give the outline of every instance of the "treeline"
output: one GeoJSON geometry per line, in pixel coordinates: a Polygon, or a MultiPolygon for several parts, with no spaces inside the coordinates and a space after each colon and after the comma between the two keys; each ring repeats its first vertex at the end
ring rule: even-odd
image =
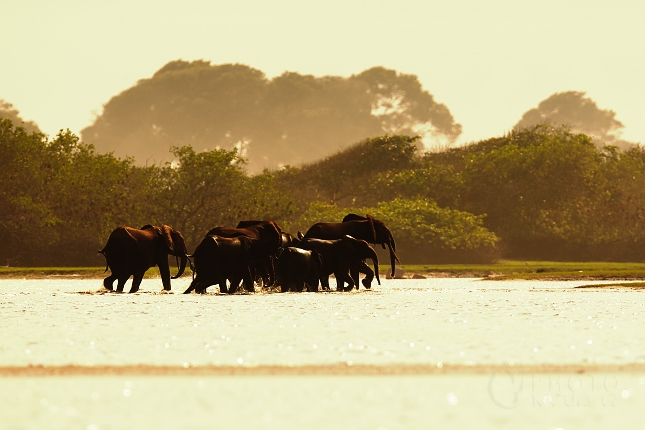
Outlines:
{"type": "Polygon", "coordinates": [[[0,122],[0,265],[64,266],[105,264],[96,251],[103,246],[110,232],[119,225],[167,224],[183,233],[190,253],[208,230],[216,226],[234,226],[241,219],[273,219],[289,232],[303,231],[316,222],[339,222],[347,212],[368,213],[388,224],[397,241],[397,252],[404,263],[483,262],[501,257],[558,260],[641,260],[645,190],[645,153],[639,147],[623,154],[610,147],[599,151],[588,136],[546,126],[539,127],[437,153],[423,153],[417,149],[416,138],[397,135],[367,139],[335,155],[307,165],[249,176],[236,150],[196,151],[189,146],[172,148],[174,163],[145,167],[137,166],[131,158],[121,159],[109,154],[100,154],[69,131],[59,133],[53,140],[36,131],[29,133],[6,119],[0,122]]]}

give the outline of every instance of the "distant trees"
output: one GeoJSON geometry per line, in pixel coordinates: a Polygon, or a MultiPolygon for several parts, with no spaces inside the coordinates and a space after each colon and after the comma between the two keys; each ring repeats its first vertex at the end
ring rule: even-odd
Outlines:
{"type": "Polygon", "coordinates": [[[22,127],[29,133],[34,132],[40,132],[40,130],[36,123],[32,121],[24,121],[21,117],[18,110],[14,108],[12,104],[0,98],[0,118],[11,120],[14,125],[22,127]]]}
{"type": "Polygon", "coordinates": [[[134,156],[139,164],[171,161],[170,148],[189,145],[198,150],[223,148],[228,150],[238,148],[240,155],[248,159],[248,170],[255,172],[284,165],[294,165],[319,159],[366,137],[389,133],[432,136],[453,142],[461,132],[461,126],[455,122],[447,107],[437,102],[421,86],[416,76],[377,67],[347,78],[333,76],[317,77],[288,72],[269,81],[261,71],[239,64],[212,65],[204,61],[187,62],[179,60],[168,63],[148,79],[141,80],[133,87],[112,98],[93,125],[82,130],[83,141],[93,143],[99,151],[112,151],[119,156],[134,156]]]}
{"type": "Polygon", "coordinates": [[[616,113],[608,109],[600,109],[593,100],[585,96],[586,92],[568,91],[554,94],[539,103],[538,107],[527,111],[514,127],[514,131],[533,127],[539,124],[547,124],[557,126],[566,125],[574,132],[588,134],[598,146],[609,145],[616,146],[623,150],[629,150],[636,144],[619,139],[621,132],[624,127],[622,123],[615,118],[616,113]]]}
{"type": "Polygon", "coordinates": [[[380,173],[370,186],[376,201],[388,201],[397,198],[415,199],[420,198],[437,202],[442,208],[447,206],[483,217],[483,225],[498,236],[505,255],[514,258],[587,260],[592,259],[643,259],[645,255],[645,196],[645,160],[641,147],[623,153],[611,148],[598,149],[589,136],[572,132],[565,128],[542,125],[529,129],[514,131],[503,137],[484,140],[464,147],[422,156],[422,162],[412,169],[380,173]]]}
{"type": "Polygon", "coordinates": [[[210,227],[235,225],[241,219],[273,219],[291,233],[306,229],[316,222],[339,222],[349,212],[371,215],[386,222],[397,240],[397,251],[404,263],[432,263],[489,261],[499,256],[518,259],[571,260],[620,260],[643,261],[645,254],[645,152],[640,146],[623,153],[612,147],[598,148],[590,136],[561,127],[542,125],[440,152],[422,153],[417,146],[418,138],[401,135],[386,135],[362,140],[344,150],[316,162],[251,176],[244,170],[245,159],[232,149],[197,150],[189,146],[173,147],[173,162],[145,167],[135,165],[133,159],[100,154],[69,131],[61,132],[53,138],[15,126],[7,118],[0,122],[0,265],[100,265],[104,263],[97,253],[113,228],[121,225],[168,224],[183,232],[191,251],[210,227]]]}

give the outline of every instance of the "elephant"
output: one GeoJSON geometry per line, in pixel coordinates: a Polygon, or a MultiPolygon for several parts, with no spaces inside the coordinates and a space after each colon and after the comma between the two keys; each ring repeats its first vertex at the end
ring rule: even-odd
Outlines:
{"type": "MultiPolygon", "coordinates": [[[[258,274],[262,276],[264,285],[272,285],[274,281],[274,272],[271,257],[275,255],[282,246],[282,241],[281,230],[278,224],[272,221],[241,221],[236,228],[217,227],[210,230],[206,236],[216,236],[232,238],[245,237],[252,239],[250,250],[249,265],[253,280],[258,274]]],[[[250,291],[254,291],[253,281],[249,285],[245,282],[245,288],[250,291]]]]}
{"type": "Polygon", "coordinates": [[[281,292],[292,291],[302,292],[306,285],[308,292],[317,292],[319,280],[321,280],[322,270],[322,260],[320,254],[315,250],[306,250],[293,247],[288,247],[282,250],[277,260],[277,272],[281,287],[281,292]]]}
{"type": "Polygon", "coordinates": [[[201,294],[205,293],[207,288],[212,285],[219,285],[220,293],[235,293],[241,281],[244,280],[244,284],[247,289],[252,283],[249,267],[250,252],[254,241],[258,241],[260,239],[250,239],[244,236],[233,238],[227,238],[214,235],[207,235],[200,243],[191,257],[194,261],[191,266],[195,275],[189,287],[184,294],[194,291],[201,294]],[[230,288],[227,288],[227,280],[230,280],[230,288]]]}
{"type": "Polygon", "coordinates": [[[359,288],[358,279],[358,269],[368,276],[363,280],[363,284],[366,289],[370,288],[371,282],[375,274],[378,284],[380,285],[378,256],[372,247],[365,241],[346,235],[341,239],[329,240],[302,237],[300,232],[301,239],[298,248],[318,251],[322,258],[322,269],[321,282],[323,289],[329,290],[329,276],[333,273],[336,278],[338,291],[351,291],[354,287],[359,288]],[[374,266],[374,272],[364,263],[364,259],[372,259],[374,266]],[[351,271],[357,272],[352,276],[351,271]],[[348,287],[344,288],[346,282],[348,287]]]}
{"type": "Polygon", "coordinates": [[[118,279],[117,291],[122,292],[125,284],[129,277],[133,277],[130,293],[137,292],[145,273],[150,267],[158,266],[160,272],[164,290],[171,290],[171,279],[179,278],[184,272],[188,256],[184,238],[181,233],[166,225],[158,226],[146,225],[138,229],[122,226],[112,231],[104,248],[98,252],[104,255],[107,265],[106,270],[110,269],[112,274],[104,279],[103,284],[106,289],[113,290],[113,282],[118,279]],[[177,274],[171,278],[168,261],[168,254],[182,260],[177,274]]]}
{"type": "Polygon", "coordinates": [[[340,239],[346,235],[374,244],[380,244],[383,248],[387,245],[389,250],[392,273],[395,273],[395,261],[401,263],[396,254],[396,245],[393,237],[390,231],[382,221],[375,219],[369,215],[365,217],[354,214],[349,214],[344,218],[342,223],[318,223],[309,228],[303,237],[330,240],[340,239]]]}

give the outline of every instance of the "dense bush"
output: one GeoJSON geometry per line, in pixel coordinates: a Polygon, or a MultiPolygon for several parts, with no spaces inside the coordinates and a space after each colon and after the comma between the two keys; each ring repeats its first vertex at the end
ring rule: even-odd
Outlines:
{"type": "Polygon", "coordinates": [[[285,225],[289,229],[305,232],[312,225],[317,222],[340,222],[347,213],[369,214],[385,223],[391,231],[397,242],[397,254],[404,263],[413,264],[428,262],[438,263],[453,262],[490,262],[498,256],[496,245],[499,238],[482,226],[484,216],[477,216],[464,212],[439,207],[436,203],[422,199],[410,200],[398,199],[390,202],[379,203],[376,207],[344,208],[328,204],[312,204],[298,221],[285,225]]]}
{"type": "Polygon", "coordinates": [[[174,162],[159,166],[137,167],[130,158],[120,159],[110,154],[100,154],[69,131],[62,131],[52,139],[36,131],[29,132],[2,118],[0,125],[0,254],[0,265],[104,265],[96,251],[102,247],[112,229],[120,225],[169,224],[183,233],[191,252],[206,231],[215,226],[234,226],[241,219],[273,219],[290,232],[304,231],[317,222],[339,222],[349,212],[371,215],[386,222],[398,243],[397,252],[405,263],[490,261],[496,257],[560,260],[642,260],[645,241],[645,150],[639,147],[623,153],[610,146],[600,150],[588,136],[545,125],[441,152],[420,154],[415,137],[384,136],[367,139],[346,150],[315,163],[249,176],[237,151],[221,150],[198,152],[188,146],[173,148],[174,162]]]}

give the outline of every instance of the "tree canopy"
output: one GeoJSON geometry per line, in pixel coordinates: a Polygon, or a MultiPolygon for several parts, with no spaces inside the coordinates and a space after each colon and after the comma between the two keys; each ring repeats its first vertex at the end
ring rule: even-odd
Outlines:
{"type": "Polygon", "coordinates": [[[28,133],[35,132],[40,132],[38,125],[32,121],[26,121],[22,119],[20,115],[18,110],[14,108],[12,104],[0,98],[0,118],[11,120],[13,124],[17,127],[23,127],[28,133]]]}
{"type": "Polygon", "coordinates": [[[539,124],[547,124],[555,126],[565,125],[577,133],[583,133],[593,138],[596,144],[600,147],[604,145],[612,145],[624,150],[632,149],[635,144],[619,139],[624,125],[615,118],[616,113],[608,109],[600,109],[593,100],[585,96],[586,92],[568,91],[554,94],[539,103],[538,107],[526,112],[514,127],[514,131],[533,127],[539,124]]]}
{"type": "Polygon", "coordinates": [[[289,72],[268,80],[262,71],[240,64],[212,65],[204,60],[189,62],[178,60],[166,64],[150,78],[140,80],[137,84],[111,99],[93,124],[82,131],[83,140],[92,144],[101,152],[111,152],[120,157],[133,156],[139,165],[172,161],[171,147],[191,146],[198,151],[237,148],[239,155],[248,159],[248,170],[257,173],[263,169],[309,162],[322,158],[368,136],[377,136],[385,133],[415,135],[455,141],[461,132],[461,126],[455,122],[447,107],[439,103],[422,87],[415,75],[399,73],[379,66],[349,77],[329,76],[317,77],[289,72]]]}

